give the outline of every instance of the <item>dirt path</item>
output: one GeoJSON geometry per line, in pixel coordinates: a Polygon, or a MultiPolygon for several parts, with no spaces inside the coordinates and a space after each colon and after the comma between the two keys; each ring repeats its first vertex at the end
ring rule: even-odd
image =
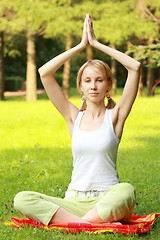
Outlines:
{"type": "MultiPolygon", "coordinates": [[[[20,91],[10,92],[6,92],[5,91],[4,96],[21,96],[26,95],[26,91],[18,90],[20,91]]],[[[45,93],[45,90],[43,89],[39,89],[38,91],[37,89],[37,94],[45,93]]]]}

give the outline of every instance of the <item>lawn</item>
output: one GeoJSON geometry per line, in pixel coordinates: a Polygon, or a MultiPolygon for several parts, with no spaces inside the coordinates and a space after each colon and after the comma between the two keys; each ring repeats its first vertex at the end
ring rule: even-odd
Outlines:
{"type": "MultiPolygon", "coordinates": [[[[12,240],[13,239],[20,240],[24,239],[28,240],[35,239],[39,240],[44,239],[146,239],[159,239],[160,233],[160,220],[157,220],[151,232],[144,235],[135,235],[127,237],[122,235],[107,233],[108,234],[95,235],[87,233],[83,233],[74,235],[56,231],[47,232],[41,229],[34,229],[26,227],[20,230],[4,225],[4,222],[9,220],[13,216],[20,216],[20,214],[14,210],[12,202],[16,193],[23,190],[31,190],[59,197],[63,197],[66,189],[69,183],[72,170],[71,140],[67,126],[64,120],[46,97],[44,94],[37,102],[25,102],[22,97],[8,97],[6,101],[0,103],[0,182],[1,186],[0,195],[0,239],[12,240]]],[[[120,177],[120,181],[130,182],[136,188],[137,196],[137,204],[134,210],[135,214],[141,215],[160,212],[160,129],[160,95],[158,94],[152,98],[142,97],[138,97],[127,121],[124,130],[122,140],[120,144],[117,162],[117,167],[120,177]]],[[[81,100],[76,95],[70,100],[79,107],[81,100]]],[[[120,96],[115,96],[117,102],[120,96]]]]}

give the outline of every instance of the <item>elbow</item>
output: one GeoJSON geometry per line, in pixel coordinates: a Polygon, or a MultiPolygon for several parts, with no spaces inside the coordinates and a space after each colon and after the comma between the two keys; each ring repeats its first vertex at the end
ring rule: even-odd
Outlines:
{"type": "Polygon", "coordinates": [[[136,60],[135,71],[139,72],[141,68],[142,64],[141,62],[137,61],[136,60]]]}
{"type": "Polygon", "coordinates": [[[41,71],[42,67],[41,66],[38,70],[38,71],[41,76],[41,71]]]}
{"type": "Polygon", "coordinates": [[[47,76],[46,72],[44,71],[43,66],[38,69],[38,70],[40,77],[42,84],[44,80],[47,76]]]}
{"type": "Polygon", "coordinates": [[[127,70],[130,71],[136,72],[140,72],[142,64],[140,64],[142,63],[136,60],[135,59],[133,64],[132,62],[132,65],[130,67],[126,67],[127,70]]]}
{"type": "Polygon", "coordinates": [[[44,78],[49,77],[53,77],[54,75],[55,74],[45,68],[44,66],[43,66],[38,69],[38,71],[42,82],[44,78]]]}
{"type": "Polygon", "coordinates": [[[44,72],[42,67],[41,66],[38,70],[41,80],[44,76],[44,72]]]}

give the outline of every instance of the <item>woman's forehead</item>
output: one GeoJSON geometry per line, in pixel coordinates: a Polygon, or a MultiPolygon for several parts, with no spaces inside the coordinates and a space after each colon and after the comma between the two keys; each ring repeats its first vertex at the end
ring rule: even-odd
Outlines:
{"type": "Polygon", "coordinates": [[[93,74],[101,76],[106,76],[105,70],[102,68],[102,69],[98,67],[94,66],[87,66],[84,70],[82,74],[82,77],[86,77],[85,76],[93,74]]]}

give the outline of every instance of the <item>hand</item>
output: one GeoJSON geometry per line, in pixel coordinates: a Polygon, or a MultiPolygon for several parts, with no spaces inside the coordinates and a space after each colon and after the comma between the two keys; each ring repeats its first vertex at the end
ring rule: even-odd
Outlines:
{"type": "Polygon", "coordinates": [[[108,99],[108,103],[106,107],[106,108],[111,109],[113,109],[115,107],[116,103],[112,98],[110,98],[108,99]]]}
{"type": "Polygon", "coordinates": [[[91,46],[95,46],[94,45],[97,41],[94,33],[93,26],[90,14],[88,14],[86,15],[87,19],[87,27],[88,41],[91,46]]]}
{"type": "Polygon", "coordinates": [[[84,47],[85,47],[89,44],[88,40],[87,29],[87,13],[86,16],[84,23],[83,32],[81,43],[83,46],[84,47]]]}

